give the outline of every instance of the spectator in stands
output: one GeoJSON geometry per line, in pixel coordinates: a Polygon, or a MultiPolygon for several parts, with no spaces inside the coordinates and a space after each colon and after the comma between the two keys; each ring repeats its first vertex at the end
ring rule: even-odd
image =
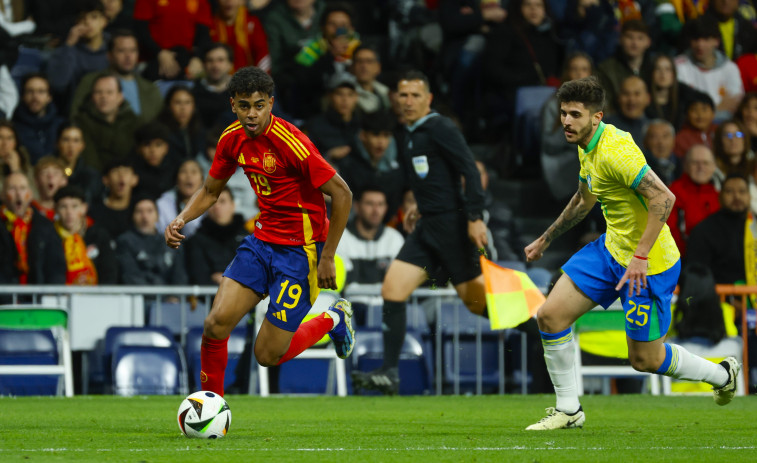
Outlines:
{"type": "Polygon", "coordinates": [[[561,25],[561,36],[565,42],[566,50],[569,53],[580,50],[590,55],[595,63],[599,63],[610,57],[617,48],[618,40],[616,16],[611,2],[595,0],[570,0],[566,8],[565,16],[561,25]]]}
{"type": "Polygon", "coordinates": [[[125,9],[124,0],[101,0],[104,7],[104,13],[108,21],[105,31],[111,35],[120,30],[133,30],[134,26],[133,21],[133,1],[127,0],[130,7],[125,9]]]}
{"type": "Polygon", "coordinates": [[[53,51],[47,66],[48,78],[53,91],[63,104],[59,106],[63,110],[68,111],[71,97],[78,83],[86,73],[104,70],[108,65],[105,39],[103,33],[107,22],[102,3],[98,0],[85,0],[82,4],[79,14],[78,22],[70,30],[64,44],[53,51]]]}
{"type": "Polygon", "coordinates": [[[132,220],[131,216],[132,196],[133,189],[137,186],[139,180],[131,163],[124,158],[110,161],[103,170],[102,180],[106,191],[105,199],[98,199],[90,203],[89,214],[95,222],[104,227],[114,239],[131,227],[132,220]]]}
{"type": "Polygon", "coordinates": [[[648,27],[639,19],[625,21],[621,28],[618,48],[614,56],[598,64],[598,76],[606,92],[607,112],[618,111],[618,101],[622,84],[629,76],[646,76],[651,72],[652,64],[648,51],[651,45],[651,40],[648,27]]]}
{"type": "Polygon", "coordinates": [[[207,216],[192,238],[187,241],[186,257],[190,283],[200,285],[220,285],[224,271],[236,254],[236,250],[248,233],[245,227],[245,220],[241,214],[235,213],[235,203],[230,189],[226,186],[219,196],[217,201],[207,212],[207,216]]]}
{"type": "Polygon", "coordinates": [[[140,180],[135,192],[135,196],[157,198],[173,187],[178,165],[180,161],[175,153],[170,153],[169,147],[170,131],[159,121],[141,126],[135,133],[135,138],[138,156],[134,164],[134,170],[140,180]]]}
{"type": "Polygon", "coordinates": [[[714,18],[719,26],[720,36],[719,50],[724,53],[727,58],[735,61],[743,54],[754,49],[757,34],[752,23],[743,17],[739,10],[739,0],[711,0],[705,14],[714,18]]]}
{"type": "Polygon", "coordinates": [[[261,20],[256,16],[250,13],[244,4],[245,0],[218,0],[212,26],[210,30],[210,37],[215,42],[228,45],[233,52],[233,71],[248,66],[256,66],[269,73],[271,72],[271,58],[269,51],[267,37],[261,20]]]}
{"type": "MultiPolygon", "coordinates": [[[[235,211],[239,213],[247,220],[254,218],[259,212],[257,205],[257,197],[250,193],[250,182],[240,165],[235,174],[231,176],[227,184],[235,201],[235,211]]],[[[214,157],[219,138],[226,127],[216,126],[207,132],[205,143],[205,149],[195,158],[201,167],[204,176],[208,174],[214,157]]]]}
{"type": "Polygon", "coordinates": [[[32,200],[32,207],[51,221],[55,221],[55,196],[56,192],[68,184],[68,178],[65,174],[65,164],[59,159],[52,156],[45,156],[38,161],[34,168],[34,176],[38,194],[36,199],[32,200]]]}
{"type": "Polygon", "coordinates": [[[620,85],[618,99],[618,112],[607,117],[606,122],[613,125],[622,130],[630,133],[635,143],[640,146],[643,140],[643,130],[648,121],[645,114],[646,109],[650,103],[650,96],[647,89],[646,84],[642,78],[638,76],[632,75],[624,79],[620,85]]]}
{"type": "Polygon", "coordinates": [[[125,101],[120,82],[115,74],[106,72],[97,77],[94,82],[91,99],[85,103],[82,111],[75,116],[74,120],[81,129],[85,138],[85,146],[82,156],[85,163],[99,171],[111,160],[124,157],[130,154],[134,145],[133,135],[140,121],[131,109],[129,103],[125,101]]]}
{"type": "MultiPolygon", "coordinates": [[[[357,190],[353,204],[354,217],[347,225],[338,246],[337,253],[343,260],[346,272],[346,287],[353,285],[376,285],[378,290],[390,265],[405,242],[401,233],[395,229],[384,225],[384,221],[387,214],[387,202],[383,189],[378,185],[366,185],[363,190],[357,190]]],[[[364,317],[358,309],[371,305],[381,305],[382,301],[377,291],[377,296],[351,297],[350,300],[358,318],[364,317]]]]}
{"type": "Polygon", "coordinates": [[[757,92],[751,92],[744,95],[734,117],[742,122],[751,139],[751,149],[753,152],[757,152],[757,92]]]}
{"type": "Polygon", "coordinates": [[[362,45],[354,51],[352,61],[351,72],[355,77],[357,82],[358,106],[364,114],[380,111],[386,111],[390,109],[389,92],[389,88],[385,85],[377,80],[378,77],[381,73],[381,65],[379,55],[375,49],[362,45]]]}
{"type": "Polygon", "coordinates": [[[513,0],[508,8],[508,18],[504,23],[494,28],[488,37],[483,59],[483,73],[484,81],[489,93],[495,98],[494,109],[498,106],[509,114],[513,112],[516,89],[521,86],[548,85],[555,86],[559,85],[559,72],[562,61],[562,48],[559,44],[544,0],[513,0]]]}
{"type": "Polygon", "coordinates": [[[212,21],[208,0],[162,0],[158,2],[151,0],[136,0],[134,8],[134,27],[143,55],[143,59],[147,61],[147,66],[143,73],[144,77],[150,80],[167,79],[167,80],[182,79],[187,75],[192,79],[202,73],[202,64],[196,53],[209,45],[211,41],[209,33],[212,21]]]}
{"type": "Polygon", "coordinates": [[[182,85],[176,85],[167,93],[164,107],[157,120],[166,125],[171,133],[171,137],[169,141],[171,151],[176,153],[180,159],[194,159],[204,144],[205,133],[196,106],[194,97],[190,89],[182,85]]]}
{"type": "Polygon", "coordinates": [[[49,83],[46,77],[38,72],[25,75],[21,83],[22,94],[21,103],[16,109],[13,115],[13,120],[21,144],[27,148],[33,165],[42,157],[53,153],[56,135],[60,126],[65,120],[58,114],[57,108],[52,100],[49,83]]]}
{"type": "Polygon", "coordinates": [[[75,124],[69,123],[61,126],[57,137],[57,157],[63,162],[65,175],[68,177],[68,184],[76,186],[83,189],[87,199],[87,203],[91,204],[93,200],[98,199],[103,188],[101,176],[95,169],[85,164],[81,158],[81,154],[85,147],[83,134],[80,128],[75,124]]]}
{"type": "MultiPolygon", "coordinates": [[[[564,128],[560,120],[560,106],[555,94],[543,106],[541,114],[541,153],[540,157],[543,177],[553,197],[558,200],[565,201],[576,192],[576,179],[579,175],[580,165],[575,146],[568,143],[565,138],[564,128]]],[[[579,51],[573,53],[566,58],[562,73],[562,83],[590,76],[593,72],[593,64],[591,58],[588,54],[579,51]]]]}
{"type": "Polygon", "coordinates": [[[54,201],[58,219],[55,222],[55,228],[63,243],[63,248],[67,266],[66,279],[66,284],[77,285],[115,284],[118,280],[118,268],[111,238],[107,231],[87,217],[87,204],[84,191],[80,188],[75,186],[66,186],[57,191],[54,201]]]}
{"type": "MultiPolygon", "coordinates": [[[[178,214],[183,209],[187,202],[192,196],[202,185],[204,178],[201,167],[196,160],[190,159],[182,162],[179,166],[176,176],[175,187],[161,195],[156,202],[158,209],[158,219],[157,226],[159,230],[164,230],[168,225],[178,214]]],[[[196,232],[206,216],[205,213],[198,218],[187,224],[182,230],[182,234],[189,238],[196,232]]]]}
{"type": "Polygon", "coordinates": [[[387,204],[386,214],[383,218],[384,223],[397,212],[405,189],[404,175],[397,158],[398,154],[396,143],[392,132],[395,125],[393,118],[386,112],[377,112],[366,115],[362,118],[360,132],[351,145],[350,154],[339,161],[339,168],[340,174],[353,191],[361,191],[368,186],[376,185],[381,187],[387,204]]]}
{"type": "MultiPolygon", "coordinates": [[[[692,231],[688,242],[686,258],[686,265],[700,263],[712,270],[717,284],[732,284],[748,281],[745,266],[747,261],[746,252],[754,253],[754,249],[745,247],[745,231],[747,227],[747,220],[754,220],[749,217],[750,198],[747,178],[734,174],[725,179],[720,194],[720,202],[721,208],[700,222],[692,231]]],[[[751,237],[752,243],[755,237],[751,237]]],[[[748,260],[753,261],[754,257],[748,260]]]]}
{"type": "Polygon", "coordinates": [[[749,133],[746,131],[742,123],[734,119],[721,123],[715,131],[714,144],[713,150],[715,157],[717,168],[715,175],[719,185],[728,174],[735,173],[747,178],[752,174],[754,162],[754,154],[751,150],[751,142],[749,133]]]}
{"type": "Polygon", "coordinates": [[[167,247],[162,234],[156,225],[158,221],[158,210],[154,200],[147,198],[141,198],[134,203],[132,225],[117,240],[117,259],[119,263],[121,282],[128,285],[149,285],[153,286],[168,285],[184,285],[188,283],[183,249],[174,250],[167,247]]]}
{"type": "Polygon", "coordinates": [[[670,122],[676,130],[680,129],[684,122],[685,116],[685,108],[687,103],[697,91],[685,84],[678,81],[678,77],[674,59],[668,55],[660,54],[652,60],[652,68],[650,73],[647,77],[647,83],[651,96],[651,103],[646,110],[647,117],[651,119],[661,118],[670,122]]]}
{"type": "Polygon", "coordinates": [[[689,39],[689,47],[684,54],[677,56],[675,60],[679,80],[695,89],[708,94],[713,100],[716,110],[716,119],[720,120],[729,119],[737,107],[744,92],[740,74],[737,66],[718,49],[720,42],[720,31],[716,22],[711,16],[703,16],[686,24],[685,36],[689,39]]]}
{"type": "Polygon", "coordinates": [[[681,129],[677,132],[674,151],[677,156],[683,157],[690,147],[696,144],[704,144],[711,148],[716,126],[713,122],[715,115],[715,106],[710,96],[705,93],[696,92],[687,103],[686,108],[686,119],[681,129]]]}
{"type": "MultiPolygon", "coordinates": [[[[18,172],[22,173],[27,177],[29,185],[34,185],[34,180],[33,169],[30,161],[28,152],[25,147],[21,146],[18,141],[18,136],[14,126],[11,122],[0,120],[0,181],[4,179],[8,174],[18,172]]],[[[37,193],[32,188],[32,190],[33,195],[37,193]]]]}
{"type": "Polygon", "coordinates": [[[292,68],[295,56],[300,50],[303,44],[316,37],[319,31],[318,25],[324,8],[324,0],[284,0],[273,4],[266,18],[266,30],[270,54],[272,59],[272,71],[277,85],[284,76],[283,74],[292,68]]]}
{"type": "Polygon", "coordinates": [[[348,73],[341,73],[333,76],[329,83],[329,105],[325,112],[315,116],[306,123],[305,131],[318,149],[330,163],[337,163],[350,154],[352,144],[360,129],[360,118],[357,111],[357,83],[354,77],[348,73]]]}
{"type": "Polygon", "coordinates": [[[714,156],[711,149],[705,145],[697,144],[688,149],[684,162],[684,172],[681,177],[671,184],[670,189],[676,198],[667,222],[678,248],[682,255],[686,255],[688,238],[695,226],[708,216],[720,208],[718,193],[714,181],[714,175],[716,168],[714,156]]]}
{"type": "Polygon", "coordinates": [[[8,255],[14,255],[15,276],[20,284],[64,284],[66,279],[66,263],[61,242],[52,223],[34,210],[31,206],[32,194],[28,178],[20,172],[13,172],[6,176],[3,182],[3,205],[0,209],[0,221],[3,225],[0,229],[0,233],[6,235],[5,239],[0,240],[6,244],[13,243],[13,248],[8,255]]]}
{"type": "Polygon", "coordinates": [[[670,186],[673,181],[680,177],[682,164],[674,152],[675,138],[675,130],[672,124],[668,121],[664,119],[653,119],[647,123],[643,131],[644,135],[643,150],[648,163],[653,170],[666,185],[670,186]]]}
{"type": "Polygon", "coordinates": [[[192,91],[198,112],[203,125],[207,129],[217,124],[226,126],[236,121],[236,117],[229,104],[229,96],[227,90],[233,64],[233,55],[232,50],[227,44],[212,44],[203,54],[204,77],[195,81],[192,91]]]}
{"type": "MultiPolygon", "coordinates": [[[[137,39],[133,32],[128,30],[117,30],[113,34],[108,42],[107,58],[109,63],[109,69],[118,79],[125,99],[129,104],[132,111],[144,122],[152,121],[158,114],[162,107],[162,96],[157,86],[136,73],[139,62],[139,51],[137,39]]],[[[79,83],[74,94],[71,107],[72,116],[83,110],[82,106],[88,99],[93,89],[94,82],[102,73],[94,72],[84,76],[79,83]]]]}

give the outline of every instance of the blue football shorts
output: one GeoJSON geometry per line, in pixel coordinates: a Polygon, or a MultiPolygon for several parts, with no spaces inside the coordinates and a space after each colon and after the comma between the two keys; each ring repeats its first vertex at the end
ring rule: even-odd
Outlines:
{"type": "Polygon", "coordinates": [[[600,238],[588,244],[578,252],[561,268],[587,297],[606,309],[619,297],[625,314],[625,329],[629,338],[638,341],[652,341],[665,336],[671,324],[671,299],[678,280],[681,268],[680,259],[674,266],[659,274],[647,276],[647,287],[637,295],[635,290],[629,299],[628,294],[628,282],[618,292],[614,289],[627,269],[619,264],[605,247],[605,233],[600,238]]]}
{"type": "Polygon", "coordinates": [[[317,268],[324,243],[314,243],[302,246],[279,245],[265,242],[258,239],[253,235],[248,235],[238,248],[235,257],[227,267],[223,275],[236,281],[263,296],[270,295],[270,299],[266,317],[272,324],[286,331],[294,332],[308,313],[319,293],[317,277],[317,268]]]}

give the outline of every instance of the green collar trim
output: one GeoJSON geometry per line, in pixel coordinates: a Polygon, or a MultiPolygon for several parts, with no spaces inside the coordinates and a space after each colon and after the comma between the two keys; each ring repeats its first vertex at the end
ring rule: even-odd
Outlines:
{"type": "Polygon", "coordinates": [[[591,152],[597,145],[605,127],[605,123],[601,121],[594,135],[584,151],[587,153],[591,152]]]}

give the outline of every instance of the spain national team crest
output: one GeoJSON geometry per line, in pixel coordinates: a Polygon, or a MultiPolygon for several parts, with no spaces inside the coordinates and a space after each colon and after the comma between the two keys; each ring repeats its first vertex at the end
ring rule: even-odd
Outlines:
{"type": "Polygon", "coordinates": [[[270,174],[276,171],[276,159],[273,153],[268,152],[263,154],[263,167],[265,172],[270,174]]]}

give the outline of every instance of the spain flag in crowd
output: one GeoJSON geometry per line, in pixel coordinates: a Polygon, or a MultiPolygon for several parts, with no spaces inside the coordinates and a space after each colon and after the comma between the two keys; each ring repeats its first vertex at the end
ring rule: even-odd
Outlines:
{"type": "Polygon", "coordinates": [[[545,297],[530,279],[526,273],[504,268],[481,256],[481,266],[485,280],[486,298],[491,327],[493,329],[504,329],[516,327],[536,314],[537,310],[545,301],[545,297]]]}

